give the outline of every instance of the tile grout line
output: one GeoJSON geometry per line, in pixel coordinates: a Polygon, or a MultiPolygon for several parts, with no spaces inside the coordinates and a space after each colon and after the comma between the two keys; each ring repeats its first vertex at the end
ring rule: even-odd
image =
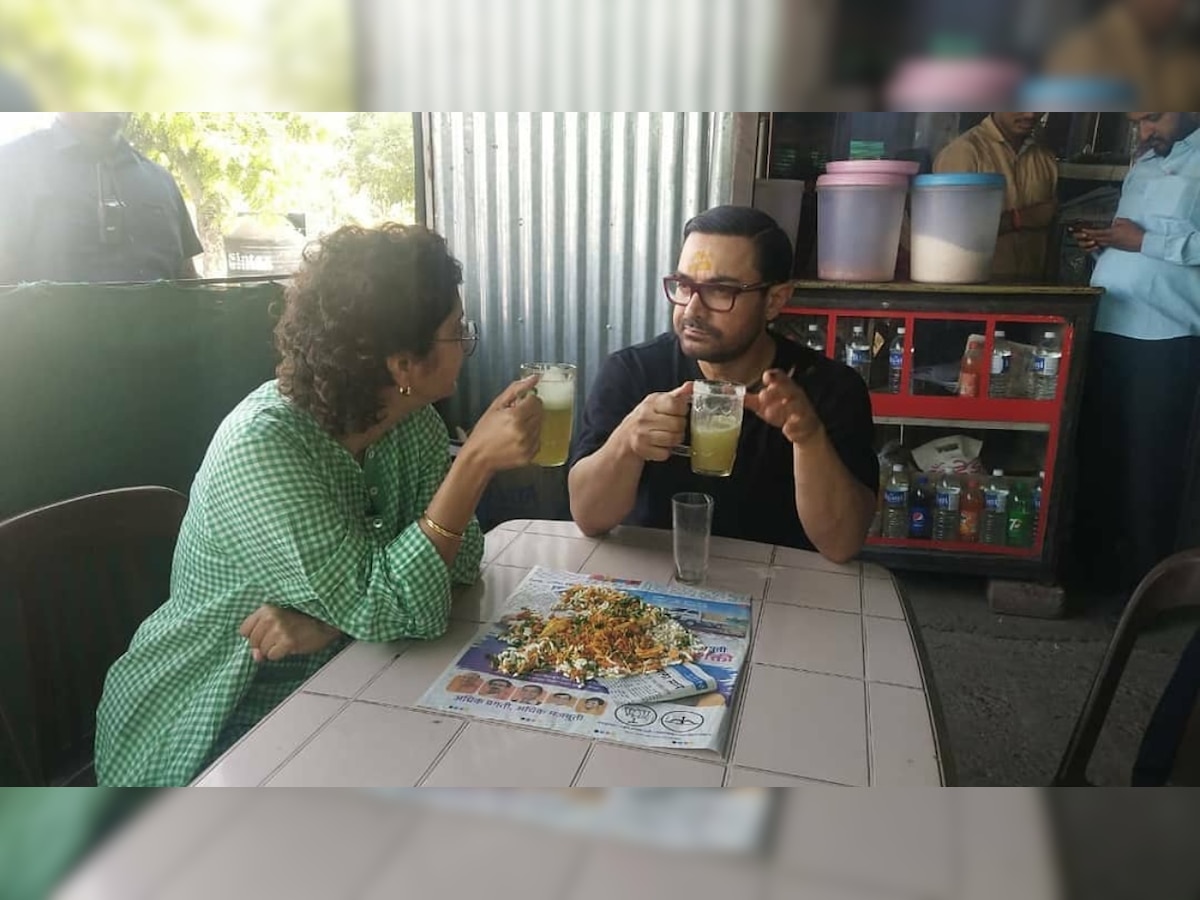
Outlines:
{"type": "MultiPolygon", "coordinates": [[[[750,683],[755,663],[754,658],[761,630],[761,621],[765,614],[767,600],[773,583],[772,566],[768,562],[767,573],[757,617],[751,616],[751,639],[744,665],[744,683],[736,693],[736,710],[730,724],[731,732],[729,739],[728,755],[724,765],[724,775],[722,781],[722,786],[726,785],[735,764],[737,746],[740,735],[740,730],[750,689],[750,683]]],[[[772,547],[770,558],[773,560],[778,549],[777,545],[772,547]]],[[[753,602],[751,606],[753,613],[753,602]]]]}
{"type": "MultiPolygon", "coordinates": [[[[786,778],[792,778],[808,782],[815,782],[814,786],[856,787],[854,785],[810,776],[795,775],[783,772],[761,768],[756,766],[738,765],[737,768],[762,774],[770,775],[774,775],[786,778]]],[[[730,770],[736,767],[731,765],[730,770]]]]}
{"type": "Polygon", "coordinates": [[[441,763],[462,734],[466,731],[471,722],[460,720],[460,724],[450,739],[441,750],[416,782],[415,787],[421,787],[436,768],[441,763]]]}
{"type": "Polygon", "coordinates": [[[285,759],[260,780],[256,786],[261,787],[266,786],[272,778],[276,776],[280,771],[300,754],[316,737],[322,733],[351,706],[354,701],[341,698],[330,698],[334,699],[340,699],[344,701],[341,707],[311,734],[297,745],[286,755],[285,759]]]}
{"type": "Polygon", "coordinates": [[[584,754],[583,758],[577,768],[575,773],[569,783],[569,787],[574,788],[591,758],[596,746],[596,740],[592,738],[589,742],[584,754]]]}
{"type": "Polygon", "coordinates": [[[871,716],[871,694],[867,659],[868,647],[867,626],[868,622],[865,613],[865,576],[861,576],[859,584],[861,616],[863,680],[866,750],[867,772],[867,785],[872,787],[875,783],[875,769],[873,735],[871,716]]]}
{"type": "Polygon", "coordinates": [[[754,665],[752,658],[753,654],[753,645],[750,655],[745,664],[745,682],[736,693],[736,711],[730,722],[731,729],[727,759],[724,762],[727,776],[730,768],[735,765],[736,751],[740,734],[740,730],[748,698],[754,665]]]}
{"type": "Polygon", "coordinates": [[[377,672],[363,685],[359,689],[352,699],[356,700],[378,680],[388,670],[395,664],[396,660],[400,658],[412,648],[412,640],[406,642],[406,646],[395,655],[391,661],[377,672]]]}
{"type": "Polygon", "coordinates": [[[852,676],[796,666],[791,666],[774,663],[756,662],[754,665],[772,669],[816,675],[869,684],[877,684],[915,691],[923,693],[922,688],[918,686],[908,685],[891,681],[852,676]]]}
{"type": "Polygon", "coordinates": [[[901,586],[893,574],[891,581],[893,590],[900,602],[904,622],[908,632],[919,677],[921,681],[926,720],[940,781],[944,787],[946,776],[942,739],[935,725],[936,721],[929,689],[926,668],[921,662],[916,643],[915,624],[907,615],[907,608],[901,596],[901,586]]]}

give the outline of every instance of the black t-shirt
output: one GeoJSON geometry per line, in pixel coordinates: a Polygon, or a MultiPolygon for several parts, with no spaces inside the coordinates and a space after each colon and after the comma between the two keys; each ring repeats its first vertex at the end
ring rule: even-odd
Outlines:
{"type": "MultiPolygon", "coordinates": [[[[676,492],[699,491],[715,497],[713,534],[812,550],[795,508],[792,446],[782,433],[747,411],[744,417],[734,469],[728,478],[694,475],[688,459],[676,455],[663,463],[647,462],[639,484],[636,503],[625,523],[660,528],[671,528],[671,498],[676,492]]],[[[649,342],[614,353],[605,361],[588,393],[579,434],[572,447],[571,466],[599,449],[625,417],[649,394],[674,390],[686,381],[704,378],[696,361],[684,356],[674,333],[666,333],[649,342]]],[[[873,492],[878,491],[879,467],[873,447],[873,422],[868,391],[860,376],[851,369],[788,340],[775,336],[777,348],[773,367],[787,371],[795,366],[794,380],[805,389],[837,453],[849,472],[873,492]]]]}

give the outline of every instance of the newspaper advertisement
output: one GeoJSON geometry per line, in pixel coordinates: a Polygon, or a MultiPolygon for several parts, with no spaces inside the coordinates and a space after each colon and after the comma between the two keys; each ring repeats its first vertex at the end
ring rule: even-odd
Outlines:
{"type": "Polygon", "coordinates": [[[724,753],[732,704],[750,645],[751,606],[749,597],[648,582],[603,579],[539,568],[534,568],[507,600],[500,618],[482,629],[453,663],[430,686],[417,704],[427,709],[646,747],[685,749],[724,753]],[[639,702],[639,697],[661,696],[663,678],[652,675],[632,675],[620,684],[591,679],[581,686],[572,679],[551,671],[535,671],[518,678],[498,672],[492,660],[508,646],[502,639],[505,616],[525,608],[546,616],[567,588],[577,585],[612,586],[662,609],[700,639],[706,650],[689,666],[680,668],[674,681],[706,682],[702,693],[675,691],[676,699],[654,702],[639,702]]]}

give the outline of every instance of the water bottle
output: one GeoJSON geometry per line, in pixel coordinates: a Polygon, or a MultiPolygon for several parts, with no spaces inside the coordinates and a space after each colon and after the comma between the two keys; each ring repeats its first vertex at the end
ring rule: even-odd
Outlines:
{"type": "Polygon", "coordinates": [[[846,364],[859,373],[866,383],[870,384],[871,349],[865,337],[863,326],[854,326],[852,330],[852,337],[846,349],[846,364]]]}
{"type": "Polygon", "coordinates": [[[1032,493],[1032,510],[1031,543],[1036,543],[1038,537],[1040,526],[1043,497],[1043,486],[1046,472],[1042,471],[1038,473],[1038,478],[1032,493]]]}
{"type": "Polygon", "coordinates": [[[810,323],[807,328],[804,345],[815,352],[822,356],[826,354],[825,338],[823,329],[818,323],[810,323]]]}
{"type": "Polygon", "coordinates": [[[993,398],[1006,398],[1010,396],[1009,382],[1013,354],[1010,346],[1006,339],[1006,332],[997,329],[994,336],[994,344],[991,362],[989,396],[993,398]]]}
{"type": "Polygon", "coordinates": [[[939,542],[952,542],[958,540],[960,523],[960,505],[962,490],[959,480],[953,475],[944,475],[938,483],[935,500],[936,506],[934,521],[933,540],[939,542]]]}
{"type": "Polygon", "coordinates": [[[1056,331],[1046,331],[1034,352],[1030,371],[1029,398],[1037,400],[1054,400],[1057,395],[1059,370],[1062,356],[1062,350],[1056,331]]]}
{"type": "Polygon", "coordinates": [[[1032,516],[1031,501],[1022,486],[1018,484],[1013,487],[1008,504],[1006,542],[1008,546],[1026,548],[1031,546],[1031,524],[1032,516]]]}
{"type": "Polygon", "coordinates": [[[876,500],[875,509],[867,537],[874,538],[881,536],[882,532],[883,504],[883,490],[877,494],[876,500]]]}
{"type": "Polygon", "coordinates": [[[1002,546],[1006,544],[1008,523],[1007,512],[1009,489],[1005,480],[1003,470],[995,469],[984,490],[984,507],[981,531],[981,539],[984,544],[1002,546]]]}
{"type": "Polygon", "coordinates": [[[905,340],[906,328],[902,326],[897,329],[896,335],[890,346],[889,355],[889,393],[899,394],[901,389],[901,380],[905,351],[905,340]]]}
{"type": "Polygon", "coordinates": [[[908,537],[913,539],[928,540],[932,535],[932,524],[934,496],[927,476],[921,474],[918,478],[910,500],[909,513],[909,526],[908,537]]]}
{"type": "Polygon", "coordinates": [[[904,465],[896,464],[892,468],[892,474],[884,489],[883,537],[888,538],[907,538],[909,530],[909,484],[904,465]]]}

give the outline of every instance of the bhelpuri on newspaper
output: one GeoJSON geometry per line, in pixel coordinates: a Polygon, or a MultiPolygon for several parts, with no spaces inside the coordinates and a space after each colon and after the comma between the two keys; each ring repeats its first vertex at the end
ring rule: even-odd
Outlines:
{"type": "Polygon", "coordinates": [[[579,585],[566,589],[547,617],[526,608],[502,620],[505,629],[500,638],[509,646],[492,660],[499,672],[518,678],[536,670],[557,672],[581,685],[592,679],[606,679],[659,672],[672,665],[693,662],[708,650],[691,632],[661,609],[611,586],[579,585]]]}

